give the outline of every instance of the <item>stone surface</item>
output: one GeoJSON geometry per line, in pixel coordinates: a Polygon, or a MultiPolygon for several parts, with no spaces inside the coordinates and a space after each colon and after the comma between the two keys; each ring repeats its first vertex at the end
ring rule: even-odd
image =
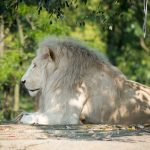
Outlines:
{"type": "Polygon", "coordinates": [[[63,150],[94,150],[100,149],[105,150],[106,149],[117,150],[115,149],[124,150],[149,150],[150,146],[150,129],[149,125],[143,126],[144,125],[130,126],[121,126],[99,125],[89,125],[71,126],[65,125],[67,126],[61,126],[57,125],[53,126],[34,126],[14,124],[4,124],[0,126],[0,150],[40,150],[44,149],[63,150]]]}

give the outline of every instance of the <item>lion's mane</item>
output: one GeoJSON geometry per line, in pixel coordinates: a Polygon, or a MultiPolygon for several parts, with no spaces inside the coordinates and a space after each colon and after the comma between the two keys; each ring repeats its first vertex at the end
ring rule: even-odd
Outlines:
{"type": "Polygon", "coordinates": [[[97,53],[95,49],[92,49],[86,46],[82,43],[76,40],[71,39],[67,38],[61,38],[49,37],[51,38],[47,38],[40,43],[37,52],[38,55],[42,55],[44,52],[44,48],[45,46],[52,50],[54,53],[56,60],[55,59],[57,66],[65,54],[67,56],[66,65],[64,69],[65,70],[61,70],[61,74],[55,74],[55,83],[63,84],[60,86],[72,86],[82,80],[83,76],[85,76],[91,68],[95,68],[101,71],[101,72],[105,72],[107,73],[114,78],[118,78],[125,79],[125,77],[120,70],[113,66],[111,64],[108,60],[102,53],[98,52],[97,53]]]}

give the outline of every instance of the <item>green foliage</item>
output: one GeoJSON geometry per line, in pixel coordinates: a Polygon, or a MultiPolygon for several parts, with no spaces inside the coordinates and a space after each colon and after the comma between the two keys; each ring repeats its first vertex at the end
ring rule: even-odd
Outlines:
{"type": "Polygon", "coordinates": [[[4,84],[4,83],[9,85],[13,84],[14,85],[19,79],[20,81],[20,79],[24,72],[24,68],[22,66],[24,61],[29,59],[29,58],[33,56],[34,55],[30,53],[22,55],[16,50],[10,50],[5,52],[3,58],[0,59],[0,66],[1,70],[0,75],[0,83],[3,84],[4,84]]]}
{"type": "MultiPolygon", "coordinates": [[[[14,99],[14,85],[19,82],[22,76],[30,63],[30,60],[34,57],[38,42],[47,36],[53,35],[62,36],[70,36],[85,41],[89,46],[105,53],[113,64],[120,68],[121,71],[129,78],[145,84],[150,85],[150,41],[149,43],[150,35],[150,13],[147,17],[147,36],[145,40],[143,37],[143,32],[142,28],[143,22],[143,2],[138,0],[133,1],[101,0],[57,0],[35,0],[31,1],[21,0],[4,0],[0,5],[0,20],[2,17],[4,24],[4,39],[0,39],[0,42],[4,43],[4,53],[2,57],[0,57],[0,101],[0,118],[3,119],[10,118],[14,99]],[[20,37],[17,19],[20,21],[20,25],[22,29],[23,39],[20,37]]],[[[20,110],[32,110],[34,101],[32,102],[24,88],[21,85],[20,110]]],[[[150,2],[148,5],[148,10],[150,7],[150,2]]]]}
{"type": "Polygon", "coordinates": [[[6,81],[10,82],[12,79],[14,82],[14,79],[20,77],[21,75],[20,76],[20,71],[18,71],[20,67],[19,63],[17,62],[21,61],[19,55],[17,51],[7,51],[4,55],[2,59],[1,58],[0,66],[1,70],[0,79],[1,82],[6,82],[6,81]],[[15,72],[15,77],[13,73],[15,72]]]}

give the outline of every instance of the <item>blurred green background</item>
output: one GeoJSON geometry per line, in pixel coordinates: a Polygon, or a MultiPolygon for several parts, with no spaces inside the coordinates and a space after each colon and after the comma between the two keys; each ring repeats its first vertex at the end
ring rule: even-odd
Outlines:
{"type": "MultiPolygon", "coordinates": [[[[146,25],[147,27],[146,38],[143,37],[143,22],[144,20],[143,1],[137,0],[104,0],[106,1],[98,0],[35,0],[31,1],[27,0],[5,0],[0,2],[0,121],[9,120],[22,111],[34,111],[37,107],[37,98],[31,98],[20,83],[21,77],[30,64],[32,58],[34,57],[38,42],[47,36],[55,35],[60,36],[67,36],[84,41],[87,45],[96,49],[106,54],[111,62],[111,63],[120,68],[120,69],[129,79],[134,80],[147,85],[150,85],[150,13],[147,14],[147,20],[146,25]]],[[[150,2],[148,5],[148,11],[150,11],[150,2]]]]}

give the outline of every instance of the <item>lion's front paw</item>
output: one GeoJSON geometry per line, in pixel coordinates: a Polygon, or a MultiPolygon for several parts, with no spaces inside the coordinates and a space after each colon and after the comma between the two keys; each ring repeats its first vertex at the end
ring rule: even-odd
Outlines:
{"type": "Polygon", "coordinates": [[[21,123],[26,124],[37,124],[38,123],[37,120],[37,116],[33,113],[29,114],[31,113],[27,114],[24,114],[20,120],[21,123]]]}

